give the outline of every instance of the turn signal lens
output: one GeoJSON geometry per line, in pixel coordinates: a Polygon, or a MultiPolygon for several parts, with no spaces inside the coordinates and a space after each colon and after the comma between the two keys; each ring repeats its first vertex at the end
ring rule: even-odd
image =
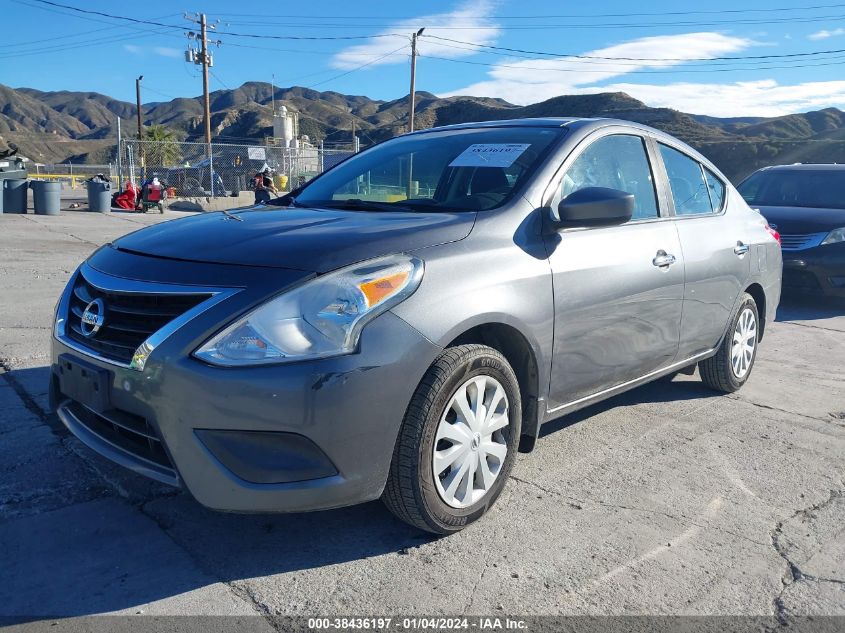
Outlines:
{"type": "Polygon", "coordinates": [[[407,281],[410,275],[410,271],[404,270],[393,274],[359,284],[359,288],[366,299],[368,309],[373,307],[392,295],[403,287],[407,281]]]}

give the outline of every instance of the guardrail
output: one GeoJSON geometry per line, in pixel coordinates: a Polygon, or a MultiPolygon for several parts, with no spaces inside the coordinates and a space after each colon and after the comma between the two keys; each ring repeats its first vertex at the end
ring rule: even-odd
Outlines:
{"type": "Polygon", "coordinates": [[[70,181],[70,188],[76,188],[78,180],[85,181],[89,179],[94,175],[90,174],[63,174],[41,173],[30,173],[28,175],[28,179],[33,180],[43,180],[70,181]]]}

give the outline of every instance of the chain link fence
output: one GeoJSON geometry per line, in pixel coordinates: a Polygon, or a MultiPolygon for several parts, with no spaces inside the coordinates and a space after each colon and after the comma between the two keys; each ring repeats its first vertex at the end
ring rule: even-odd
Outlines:
{"type": "Polygon", "coordinates": [[[121,183],[128,181],[139,184],[155,176],[178,197],[220,197],[233,195],[252,190],[254,176],[268,166],[272,171],[276,186],[281,191],[290,191],[350,156],[350,151],[322,149],[305,144],[295,148],[273,145],[241,145],[214,143],[171,142],[127,139],[121,142],[116,171],[121,183]]]}

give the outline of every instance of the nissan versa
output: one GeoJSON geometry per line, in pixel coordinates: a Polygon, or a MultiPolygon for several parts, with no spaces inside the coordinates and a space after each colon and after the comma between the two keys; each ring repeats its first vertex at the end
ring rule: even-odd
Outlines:
{"type": "Polygon", "coordinates": [[[535,119],[450,126],[402,136],[363,151],[271,205],[199,215],[143,229],[98,249],[72,276],[57,306],[52,355],[51,400],[65,426],[93,449],[139,473],[186,488],[202,505],[231,512],[303,511],[337,507],[381,498],[400,519],[434,533],[453,533],[482,516],[501,494],[519,448],[530,450],[544,422],[659,377],[697,368],[705,384],[730,393],[747,381],[766,326],[773,319],[780,294],[782,259],[776,235],[710,162],[677,140],[647,127],[614,120],[535,119]]]}

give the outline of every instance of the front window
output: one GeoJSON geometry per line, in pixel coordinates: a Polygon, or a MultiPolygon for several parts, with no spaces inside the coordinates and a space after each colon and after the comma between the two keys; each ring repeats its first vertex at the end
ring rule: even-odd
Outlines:
{"type": "Polygon", "coordinates": [[[639,136],[625,135],[610,135],[596,140],[583,151],[568,168],[561,182],[559,199],[564,199],[573,192],[588,187],[600,187],[620,190],[634,195],[635,208],[632,219],[646,219],[659,217],[653,177],[643,139],[639,136]]]}
{"type": "Polygon", "coordinates": [[[480,210],[492,209],[506,203],[531,175],[566,130],[553,128],[506,127],[448,130],[396,138],[354,156],[305,187],[296,197],[296,205],[369,210],[427,211],[480,210]]]}
{"type": "Polygon", "coordinates": [[[797,169],[791,170],[780,169],[756,172],[738,186],[738,190],[749,205],[845,209],[845,171],[825,169],[797,169]]]}

